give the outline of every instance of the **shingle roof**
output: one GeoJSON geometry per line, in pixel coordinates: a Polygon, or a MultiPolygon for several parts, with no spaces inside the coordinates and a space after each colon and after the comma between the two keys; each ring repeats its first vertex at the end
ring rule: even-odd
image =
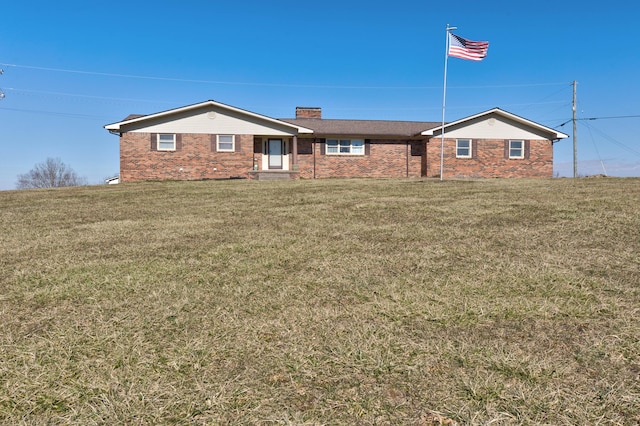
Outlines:
{"type": "Polygon", "coordinates": [[[396,137],[407,137],[420,136],[421,132],[441,125],[441,123],[433,122],[403,121],[373,120],[353,120],[331,119],[320,119],[300,118],[296,119],[286,118],[281,120],[299,126],[314,130],[314,134],[319,135],[348,136],[373,136],[396,137]]]}
{"type": "Polygon", "coordinates": [[[146,115],[142,114],[130,114],[121,121],[126,121],[138,118],[144,117],[146,115]]]}

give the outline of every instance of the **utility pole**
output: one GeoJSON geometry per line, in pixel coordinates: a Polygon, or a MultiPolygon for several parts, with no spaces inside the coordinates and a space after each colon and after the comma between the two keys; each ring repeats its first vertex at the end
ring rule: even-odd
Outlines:
{"type": "Polygon", "coordinates": [[[572,84],[573,86],[573,101],[572,105],[573,115],[572,122],[573,120],[573,177],[576,178],[578,177],[578,171],[577,148],[577,119],[576,115],[577,111],[576,104],[576,95],[577,81],[574,80],[572,84]]]}

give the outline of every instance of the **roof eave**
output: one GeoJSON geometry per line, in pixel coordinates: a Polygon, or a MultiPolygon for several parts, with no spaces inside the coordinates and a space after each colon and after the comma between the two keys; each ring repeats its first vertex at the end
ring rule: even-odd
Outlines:
{"type": "Polygon", "coordinates": [[[470,116],[447,124],[436,127],[432,129],[426,130],[421,133],[424,136],[434,136],[435,132],[442,131],[443,128],[454,126],[464,122],[469,121],[482,116],[496,113],[513,120],[548,133],[553,137],[549,139],[554,140],[568,138],[569,136],[563,133],[516,115],[500,109],[501,108],[493,108],[493,109],[470,116]]]}
{"type": "Polygon", "coordinates": [[[292,129],[296,129],[298,133],[308,134],[309,133],[313,133],[313,130],[303,127],[294,125],[286,122],[238,108],[211,100],[203,102],[165,111],[118,122],[109,124],[103,126],[106,130],[113,131],[120,131],[123,126],[140,122],[151,119],[161,118],[167,116],[200,108],[209,105],[218,107],[249,116],[287,127],[292,129]]]}

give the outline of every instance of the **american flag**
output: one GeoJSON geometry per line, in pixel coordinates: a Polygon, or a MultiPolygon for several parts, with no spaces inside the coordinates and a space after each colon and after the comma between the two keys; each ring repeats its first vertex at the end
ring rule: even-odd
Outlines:
{"type": "Polygon", "coordinates": [[[474,41],[468,40],[449,32],[449,44],[448,55],[459,58],[469,60],[480,61],[487,56],[487,54],[489,43],[485,41],[474,41]]]}

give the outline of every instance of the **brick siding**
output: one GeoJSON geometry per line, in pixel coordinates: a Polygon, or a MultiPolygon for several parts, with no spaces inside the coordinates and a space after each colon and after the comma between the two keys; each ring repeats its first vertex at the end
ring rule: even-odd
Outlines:
{"type": "Polygon", "coordinates": [[[298,158],[299,171],[302,178],[357,177],[389,178],[396,177],[420,177],[422,173],[422,159],[424,150],[422,141],[394,140],[371,140],[367,155],[331,155],[323,154],[324,142],[319,140],[299,139],[298,158]]]}
{"type": "Polygon", "coordinates": [[[239,152],[215,152],[215,136],[203,134],[181,134],[181,148],[175,151],[156,151],[152,150],[150,133],[126,133],[121,136],[120,143],[120,177],[122,182],[131,182],[149,180],[194,180],[239,177],[247,177],[247,172],[253,168],[254,149],[253,137],[249,135],[236,135],[236,144],[239,144],[239,152]]]}
{"type": "MultiPolygon", "coordinates": [[[[476,158],[456,158],[455,151],[456,139],[445,139],[444,178],[450,178],[454,177],[465,178],[548,178],[553,177],[553,147],[550,140],[529,140],[529,158],[523,159],[505,159],[505,139],[474,139],[476,158]]],[[[440,176],[440,160],[441,140],[433,137],[427,144],[426,164],[427,176],[434,177],[440,176]]]]}
{"type": "MultiPolygon", "coordinates": [[[[151,133],[125,133],[121,136],[120,149],[120,182],[130,182],[148,180],[194,180],[239,177],[247,178],[255,163],[261,169],[262,161],[262,145],[259,138],[255,138],[251,135],[236,135],[236,141],[239,145],[237,152],[215,152],[215,136],[203,134],[182,134],[180,148],[175,151],[152,151],[151,133]]],[[[389,178],[430,176],[435,177],[440,175],[440,139],[434,137],[425,145],[425,141],[409,140],[371,140],[366,155],[325,155],[321,139],[298,138],[298,168],[300,178],[360,177],[389,178]]],[[[549,140],[529,140],[529,159],[505,159],[504,140],[474,140],[476,157],[469,159],[455,158],[455,139],[445,139],[444,178],[468,178],[521,177],[534,178],[553,177],[553,147],[549,140]]]]}

